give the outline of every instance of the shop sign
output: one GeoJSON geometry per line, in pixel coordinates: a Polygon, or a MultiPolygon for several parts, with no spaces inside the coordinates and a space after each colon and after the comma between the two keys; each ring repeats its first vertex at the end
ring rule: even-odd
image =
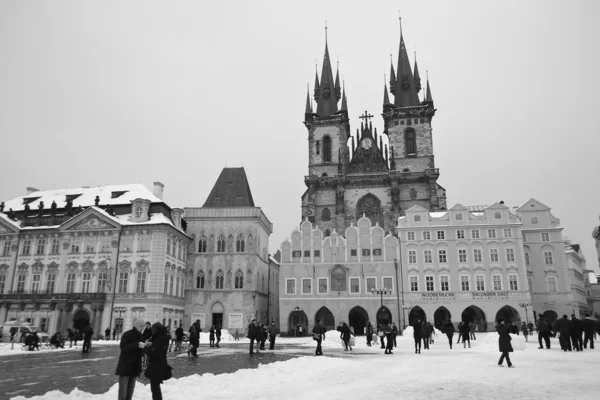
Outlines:
{"type": "Polygon", "coordinates": [[[472,293],[474,301],[475,300],[505,300],[509,298],[508,291],[483,291],[479,292],[474,292],[472,293]]]}
{"type": "Polygon", "coordinates": [[[422,294],[422,299],[433,300],[455,299],[455,293],[453,292],[424,292],[422,294]]]}

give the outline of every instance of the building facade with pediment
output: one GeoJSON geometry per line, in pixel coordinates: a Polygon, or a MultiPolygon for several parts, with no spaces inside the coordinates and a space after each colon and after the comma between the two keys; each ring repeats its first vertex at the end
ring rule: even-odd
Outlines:
{"type": "Polygon", "coordinates": [[[96,335],[103,335],[106,328],[124,331],[132,327],[133,318],[140,317],[169,324],[183,323],[187,271],[186,266],[187,249],[192,239],[185,233],[182,209],[171,208],[162,201],[163,185],[157,182],[153,192],[140,185],[126,185],[41,191],[28,187],[28,194],[0,204],[0,322],[15,320],[32,323],[50,334],[70,328],[80,328],[91,322],[96,335]]]}
{"type": "Polygon", "coordinates": [[[190,321],[201,320],[201,326],[219,325],[233,333],[236,329],[244,333],[250,321],[255,318],[260,322],[267,324],[274,320],[279,327],[279,269],[277,260],[269,256],[268,249],[269,237],[274,227],[260,207],[255,206],[244,168],[224,168],[203,206],[194,208],[185,208],[185,219],[187,223],[187,231],[193,240],[190,248],[188,265],[193,284],[186,293],[186,314],[190,316],[190,321]]]}

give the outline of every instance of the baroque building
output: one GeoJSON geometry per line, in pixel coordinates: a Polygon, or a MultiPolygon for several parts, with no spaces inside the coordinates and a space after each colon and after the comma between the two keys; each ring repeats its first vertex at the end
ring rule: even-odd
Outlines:
{"type": "Polygon", "coordinates": [[[277,261],[268,254],[268,241],[274,227],[259,206],[255,206],[244,168],[224,168],[203,206],[196,208],[185,208],[185,219],[187,223],[187,232],[191,235],[193,240],[188,263],[192,284],[186,292],[186,312],[190,317],[190,322],[200,318],[202,326],[219,325],[226,329],[244,331],[251,319],[255,318],[260,322],[267,323],[274,320],[278,325],[279,267],[277,261]]]}
{"type": "Polygon", "coordinates": [[[0,204],[0,322],[15,320],[32,323],[50,334],[70,328],[81,328],[88,323],[92,324],[96,334],[102,334],[107,327],[122,332],[131,328],[134,317],[142,317],[169,325],[183,322],[187,248],[192,239],[185,233],[182,209],[170,208],[162,199],[164,185],[156,181],[153,193],[140,184],[39,191],[29,187],[27,194],[0,204]]]}
{"type": "Polygon", "coordinates": [[[315,111],[308,93],[307,94],[304,124],[308,131],[308,175],[304,177],[307,190],[302,197],[302,217],[321,228],[327,237],[334,230],[341,233],[354,224],[364,215],[371,220],[373,226],[379,225],[387,231],[393,231],[397,220],[408,208],[417,205],[433,211],[446,209],[446,192],[438,183],[439,171],[435,166],[434,159],[431,122],[435,112],[429,81],[421,102],[418,95],[422,88],[416,60],[412,69],[409,61],[403,36],[401,34],[397,68],[391,67],[389,94],[386,83],[384,88],[383,111],[384,130],[379,134],[370,120],[373,116],[366,112],[359,118],[363,120],[354,137],[351,132],[345,89],[341,88],[338,70],[334,80],[327,42],[325,48],[321,76],[316,75],[314,89],[315,111]],[[390,93],[395,98],[390,103],[390,93]]]}

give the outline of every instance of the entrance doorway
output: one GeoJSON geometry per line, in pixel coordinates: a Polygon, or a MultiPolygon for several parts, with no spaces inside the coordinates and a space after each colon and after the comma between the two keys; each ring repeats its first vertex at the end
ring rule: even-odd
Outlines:
{"type": "Polygon", "coordinates": [[[212,325],[222,327],[223,319],[224,307],[222,303],[218,302],[215,302],[211,308],[212,316],[212,325]]]}
{"type": "Polygon", "coordinates": [[[80,331],[84,328],[88,326],[90,321],[90,317],[88,313],[84,309],[80,309],[74,314],[73,321],[73,327],[78,330],[80,331]]]}
{"type": "Polygon", "coordinates": [[[478,332],[487,332],[487,323],[485,314],[479,307],[475,306],[468,306],[462,313],[461,317],[462,321],[468,323],[473,322],[478,328],[478,332]]]}
{"type": "Polygon", "coordinates": [[[303,327],[303,334],[306,330],[308,325],[308,319],[304,311],[298,308],[290,313],[288,324],[288,333],[292,336],[298,336],[299,331],[299,327],[303,327]]]}
{"type": "Polygon", "coordinates": [[[558,319],[558,315],[555,311],[551,310],[546,310],[542,315],[543,318],[548,320],[551,325],[552,326],[554,322],[558,319]]]}
{"type": "Polygon", "coordinates": [[[383,306],[378,310],[376,317],[378,326],[379,325],[386,325],[391,322],[392,322],[392,316],[390,311],[387,307],[383,306]]]}
{"type": "Polygon", "coordinates": [[[368,321],[368,314],[361,306],[357,306],[350,310],[349,315],[349,325],[354,331],[354,335],[364,335],[366,326],[368,321]]]}
{"type": "Polygon", "coordinates": [[[413,326],[417,319],[420,319],[421,321],[422,322],[426,320],[426,315],[423,309],[418,306],[414,306],[411,310],[408,317],[410,326],[413,326]]]}
{"type": "Polygon", "coordinates": [[[334,317],[332,313],[328,308],[323,306],[319,309],[315,315],[315,325],[318,319],[319,321],[320,319],[326,329],[327,330],[335,330],[336,326],[335,325],[335,321],[334,317]]]}
{"type": "Polygon", "coordinates": [[[448,309],[442,306],[437,309],[434,314],[434,322],[435,328],[441,330],[442,327],[446,321],[450,321],[451,319],[451,314],[448,309]]]}
{"type": "Polygon", "coordinates": [[[516,322],[520,326],[521,321],[520,316],[517,310],[510,306],[506,305],[498,310],[495,320],[497,323],[501,320],[505,320],[506,324],[516,322]]]}

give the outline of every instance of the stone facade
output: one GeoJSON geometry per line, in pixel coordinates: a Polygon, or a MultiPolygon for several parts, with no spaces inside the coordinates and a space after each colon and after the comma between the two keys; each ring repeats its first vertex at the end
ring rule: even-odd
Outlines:
{"type": "Polygon", "coordinates": [[[108,187],[85,188],[51,191],[36,191],[6,203],[11,208],[7,214],[0,213],[0,321],[17,320],[33,323],[50,334],[70,328],[82,328],[88,321],[92,324],[96,335],[103,335],[106,328],[124,330],[130,329],[134,318],[141,317],[167,324],[183,321],[187,246],[191,240],[182,229],[181,210],[168,208],[163,201],[139,184],[108,187]],[[44,209],[44,200],[53,202],[51,209],[44,209]],[[79,199],[76,209],[68,198],[79,199]],[[37,205],[38,211],[33,213],[28,204],[37,205]]]}

